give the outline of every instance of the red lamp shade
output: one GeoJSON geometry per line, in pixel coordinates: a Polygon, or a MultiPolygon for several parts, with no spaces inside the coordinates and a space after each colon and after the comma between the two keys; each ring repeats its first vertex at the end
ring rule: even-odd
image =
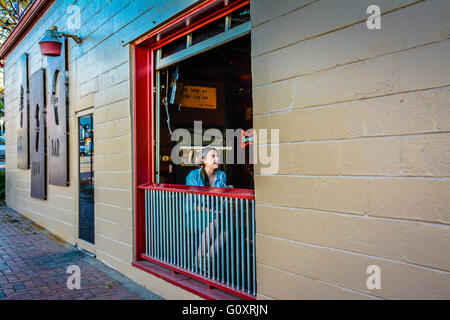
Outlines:
{"type": "Polygon", "coordinates": [[[62,43],[59,39],[58,35],[56,30],[48,29],[45,33],[44,37],[39,41],[40,50],[42,55],[45,56],[52,57],[56,57],[61,55],[62,43]]]}
{"type": "Polygon", "coordinates": [[[48,41],[44,42],[39,42],[41,54],[44,56],[52,57],[56,57],[61,55],[62,43],[60,42],[54,42],[48,41]]]}

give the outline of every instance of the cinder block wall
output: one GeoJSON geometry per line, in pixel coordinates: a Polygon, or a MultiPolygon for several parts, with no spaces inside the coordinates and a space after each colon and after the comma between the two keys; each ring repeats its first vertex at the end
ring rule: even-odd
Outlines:
{"type": "Polygon", "coordinates": [[[449,166],[450,152],[449,81],[449,19],[450,5],[449,1],[309,0],[290,0],[282,1],[258,0],[251,2],[252,18],[252,60],[254,88],[254,128],[259,129],[280,129],[280,166],[277,174],[262,174],[258,166],[256,172],[256,198],[258,299],[340,298],[365,299],[450,299],[450,239],[449,166]],[[380,5],[382,11],[381,30],[368,30],[366,8],[372,4],[380,5]],[[366,268],[375,264],[381,269],[381,289],[368,289],[366,268]]]}

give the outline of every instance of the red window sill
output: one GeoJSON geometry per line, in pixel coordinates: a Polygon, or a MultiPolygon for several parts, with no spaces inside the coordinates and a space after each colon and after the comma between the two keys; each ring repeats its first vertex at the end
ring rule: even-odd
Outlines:
{"type": "Polygon", "coordinates": [[[152,183],[138,186],[139,189],[148,190],[153,190],[168,191],[190,193],[194,193],[214,196],[231,197],[241,199],[255,200],[255,194],[253,189],[224,188],[193,186],[174,184],[160,184],[152,183]]]}
{"type": "Polygon", "coordinates": [[[179,274],[173,271],[158,265],[152,263],[147,261],[136,261],[131,264],[135,267],[151,274],[168,282],[185,290],[201,297],[208,300],[242,300],[237,297],[201,282],[185,275],[179,274]]]}

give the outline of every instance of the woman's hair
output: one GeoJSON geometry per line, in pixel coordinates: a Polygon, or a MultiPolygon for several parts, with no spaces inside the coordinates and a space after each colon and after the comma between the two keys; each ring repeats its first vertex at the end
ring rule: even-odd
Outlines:
{"type": "MultiPolygon", "coordinates": [[[[206,173],[205,168],[203,161],[201,161],[201,168],[200,175],[203,182],[205,186],[209,186],[209,179],[206,173]]],[[[210,151],[215,150],[215,148],[208,146],[204,148],[203,147],[201,160],[205,159],[210,151]]]]}
{"type": "MultiPolygon", "coordinates": [[[[202,156],[201,158],[202,160],[206,158],[208,153],[213,150],[217,150],[215,148],[208,146],[206,147],[204,147],[202,151],[202,156]]],[[[202,164],[203,166],[203,161],[202,164]]]]}

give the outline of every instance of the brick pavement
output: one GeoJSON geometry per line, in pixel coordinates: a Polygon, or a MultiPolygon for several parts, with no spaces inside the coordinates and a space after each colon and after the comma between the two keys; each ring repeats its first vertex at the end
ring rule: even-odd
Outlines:
{"type": "Polygon", "coordinates": [[[161,298],[87,254],[62,240],[18,213],[8,208],[2,207],[0,211],[0,299],[21,300],[35,299],[42,300],[84,300],[161,299],[161,298]],[[66,273],[67,267],[71,265],[76,265],[80,267],[81,273],[81,290],[69,290],[66,283],[70,274],[66,273]]]}

